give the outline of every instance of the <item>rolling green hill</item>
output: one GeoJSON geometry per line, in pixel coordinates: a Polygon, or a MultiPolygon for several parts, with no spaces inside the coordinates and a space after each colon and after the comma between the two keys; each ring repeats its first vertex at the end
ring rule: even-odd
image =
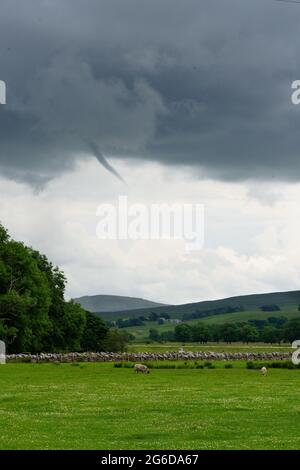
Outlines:
{"type": "MultiPolygon", "coordinates": [[[[167,313],[171,320],[176,318],[186,323],[191,325],[200,321],[209,324],[215,324],[245,322],[259,319],[266,320],[270,317],[279,317],[283,316],[289,319],[300,317],[300,312],[298,309],[300,302],[300,291],[292,291],[290,292],[282,292],[276,293],[247,295],[234,297],[212,301],[207,301],[188,304],[133,310],[127,310],[105,313],[99,313],[104,319],[112,321],[119,319],[137,318],[142,316],[147,318],[150,313],[154,312],[162,316],[167,313]],[[262,306],[266,307],[277,306],[279,310],[262,311],[262,306]]],[[[149,335],[149,328],[155,328],[159,333],[174,330],[175,325],[168,321],[161,325],[156,321],[144,321],[144,325],[128,327],[126,330],[134,335],[137,341],[143,341],[147,339],[149,335]]]]}
{"type": "Polygon", "coordinates": [[[111,312],[120,311],[134,311],[137,309],[139,310],[144,308],[149,309],[156,308],[161,306],[165,306],[164,304],[151,301],[139,298],[122,296],[110,295],[95,295],[91,296],[85,296],[74,299],[74,301],[78,303],[85,309],[91,312],[95,312],[99,313],[104,317],[103,313],[106,313],[106,319],[108,314],[111,315],[111,312]]]}
{"type": "MultiPolygon", "coordinates": [[[[300,291],[292,291],[288,292],[281,292],[261,294],[245,295],[216,300],[199,302],[186,304],[144,308],[140,309],[126,309],[110,312],[103,309],[96,312],[106,320],[115,320],[121,318],[136,318],[140,316],[146,316],[153,312],[163,315],[164,313],[170,315],[171,318],[176,318],[181,319],[186,315],[201,313],[203,318],[219,315],[223,315],[220,309],[228,308],[235,308],[239,310],[235,313],[228,313],[224,315],[243,315],[249,312],[255,312],[255,318],[260,318],[265,312],[261,312],[261,307],[265,305],[276,305],[283,309],[295,309],[300,303],[300,291]],[[216,314],[213,311],[217,309],[221,312],[216,314]]],[[[267,312],[269,316],[273,315],[277,312],[267,312]]]]}

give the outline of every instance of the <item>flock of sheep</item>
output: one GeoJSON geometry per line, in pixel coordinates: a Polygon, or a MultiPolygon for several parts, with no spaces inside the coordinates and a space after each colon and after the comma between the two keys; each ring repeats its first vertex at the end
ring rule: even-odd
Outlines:
{"type": "MultiPolygon", "coordinates": [[[[146,365],[142,364],[135,364],[134,367],[134,371],[137,373],[141,372],[142,373],[148,373],[149,375],[150,371],[149,369],[146,365]]],[[[266,376],[268,371],[266,367],[264,365],[261,369],[261,374],[264,376],[266,376]]]]}

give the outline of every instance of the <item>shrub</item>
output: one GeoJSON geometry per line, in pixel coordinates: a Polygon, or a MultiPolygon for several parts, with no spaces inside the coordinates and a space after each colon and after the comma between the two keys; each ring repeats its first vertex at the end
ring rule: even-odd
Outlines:
{"type": "Polygon", "coordinates": [[[124,362],[126,363],[121,363],[121,367],[126,368],[133,368],[134,364],[130,362],[124,362]]]}
{"type": "Polygon", "coordinates": [[[151,362],[144,362],[143,364],[147,367],[149,368],[147,369],[150,369],[155,368],[155,364],[154,364],[151,362]]]}
{"type": "Polygon", "coordinates": [[[255,369],[255,363],[254,365],[253,361],[248,361],[246,365],[247,369],[255,369]]]}
{"type": "Polygon", "coordinates": [[[26,363],[30,363],[32,362],[30,357],[24,357],[22,358],[18,361],[16,362],[26,363]]]}
{"type": "Polygon", "coordinates": [[[206,361],[204,364],[204,368],[205,367],[209,368],[212,364],[210,361],[206,361]]]}
{"type": "Polygon", "coordinates": [[[123,364],[121,363],[114,363],[114,368],[122,368],[123,366],[123,364]]]}
{"type": "Polygon", "coordinates": [[[291,361],[274,361],[269,363],[265,363],[249,361],[246,365],[247,369],[260,369],[264,366],[270,369],[272,368],[277,369],[290,369],[288,370],[300,369],[300,365],[293,364],[291,361]]]}

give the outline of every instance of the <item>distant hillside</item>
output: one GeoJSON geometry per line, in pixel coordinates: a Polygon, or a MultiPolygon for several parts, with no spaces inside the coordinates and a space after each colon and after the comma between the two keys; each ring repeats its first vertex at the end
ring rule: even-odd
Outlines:
{"type": "Polygon", "coordinates": [[[108,313],[118,311],[126,311],[128,310],[133,311],[137,309],[151,309],[163,306],[167,306],[165,304],[153,302],[151,301],[139,298],[111,295],[95,295],[91,296],[84,296],[73,300],[78,303],[85,309],[91,312],[104,313],[102,312],[108,313]]]}
{"type": "MultiPolygon", "coordinates": [[[[172,306],[173,305],[156,306],[153,304],[140,309],[132,308],[133,307],[116,309],[111,314],[102,314],[103,318],[113,320],[121,318],[130,318],[144,316],[152,312],[158,313],[162,315],[166,313],[172,318],[177,318],[181,319],[190,315],[196,314],[199,318],[203,318],[207,316],[222,315],[227,313],[222,310],[228,308],[228,314],[235,315],[231,310],[235,309],[238,312],[242,312],[238,315],[243,316],[243,313],[257,311],[258,319],[262,313],[261,307],[271,305],[277,305],[282,310],[290,307],[294,308],[300,304],[300,291],[291,291],[289,292],[281,292],[262,294],[245,295],[210,301],[206,301],[172,306]]],[[[272,311],[270,311],[268,316],[272,316],[272,311]]],[[[100,312],[100,310],[93,310],[96,312],[100,312]]]]}

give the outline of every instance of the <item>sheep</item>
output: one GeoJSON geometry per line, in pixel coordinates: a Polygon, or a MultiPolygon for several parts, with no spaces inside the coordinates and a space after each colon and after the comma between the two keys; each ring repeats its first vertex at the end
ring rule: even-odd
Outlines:
{"type": "Polygon", "coordinates": [[[137,373],[141,372],[142,373],[147,373],[149,374],[150,372],[147,366],[142,364],[135,364],[134,367],[134,371],[137,373]]]}
{"type": "Polygon", "coordinates": [[[266,376],[268,371],[267,372],[267,368],[266,367],[262,367],[261,370],[261,374],[264,376],[266,376]]]}

